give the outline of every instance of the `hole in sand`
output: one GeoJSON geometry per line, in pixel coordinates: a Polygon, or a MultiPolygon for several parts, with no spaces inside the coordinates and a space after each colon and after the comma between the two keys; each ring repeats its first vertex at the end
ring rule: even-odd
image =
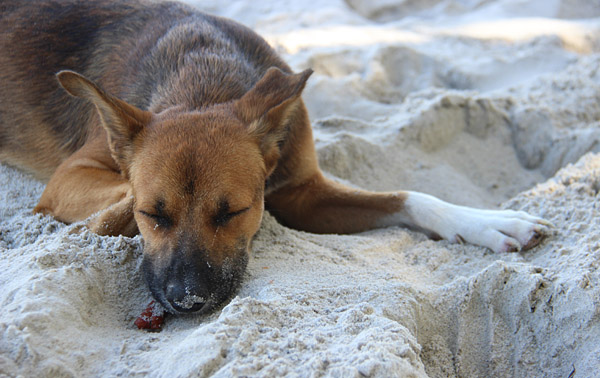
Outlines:
{"type": "Polygon", "coordinates": [[[549,115],[542,110],[516,109],[510,101],[454,95],[440,95],[422,105],[415,115],[396,127],[388,135],[369,134],[369,123],[334,117],[317,121],[314,128],[320,147],[318,151],[321,167],[331,174],[361,187],[376,190],[388,190],[403,189],[423,191],[460,204],[483,207],[494,207],[519,193],[550,177],[562,166],[577,161],[584,153],[600,151],[600,128],[596,127],[567,131],[555,130],[549,115]]]}

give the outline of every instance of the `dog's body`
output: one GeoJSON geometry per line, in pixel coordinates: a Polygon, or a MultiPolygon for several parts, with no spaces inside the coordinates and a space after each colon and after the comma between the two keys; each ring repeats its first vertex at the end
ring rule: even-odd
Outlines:
{"type": "Polygon", "coordinates": [[[0,160],[30,172],[48,184],[35,211],[48,214],[68,223],[88,219],[88,226],[97,233],[131,235],[141,232],[145,241],[144,273],[154,296],[173,313],[208,309],[231,293],[244,270],[251,240],[259,226],[264,204],[284,224],[298,229],[322,233],[348,233],[392,225],[402,225],[422,230],[430,235],[482,245],[497,251],[511,251],[535,246],[547,229],[547,222],[521,212],[479,210],[455,206],[423,194],[409,192],[377,193],[354,190],[325,179],[318,167],[309,120],[300,96],[311,70],[295,75],[267,44],[249,29],[224,19],[205,15],[181,4],[110,0],[69,0],[34,2],[7,0],[0,5],[0,160]]]}

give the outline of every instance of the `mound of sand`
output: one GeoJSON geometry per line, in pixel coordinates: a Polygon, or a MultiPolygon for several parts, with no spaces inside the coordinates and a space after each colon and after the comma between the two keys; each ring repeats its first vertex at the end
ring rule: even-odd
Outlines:
{"type": "Polygon", "coordinates": [[[155,334],[134,330],[133,321],[151,298],[140,276],[141,238],[101,237],[31,213],[44,186],[9,167],[0,166],[0,309],[0,376],[208,376],[295,376],[568,377],[595,377],[600,367],[600,154],[600,83],[600,6],[597,1],[499,1],[316,0],[308,11],[300,1],[223,2],[199,1],[203,9],[242,21],[262,33],[298,71],[311,66],[316,71],[303,95],[312,116],[321,166],[329,175],[352,185],[375,190],[411,189],[430,193],[453,202],[480,207],[501,207],[528,211],[556,224],[556,233],[532,251],[514,254],[495,254],[483,248],[431,241],[421,234],[396,227],[347,236],[315,235],[282,227],[267,213],[253,245],[253,256],[238,296],[212,315],[169,318],[163,332],[155,334]]]}

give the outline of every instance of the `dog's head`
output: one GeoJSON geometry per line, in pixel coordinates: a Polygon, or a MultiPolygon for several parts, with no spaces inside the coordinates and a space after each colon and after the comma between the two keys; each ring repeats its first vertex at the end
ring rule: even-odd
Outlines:
{"type": "Polygon", "coordinates": [[[226,299],[233,291],[245,271],[252,237],[258,231],[264,208],[264,182],[275,168],[280,155],[279,144],[284,135],[290,114],[298,104],[298,100],[311,70],[292,76],[272,67],[255,86],[238,100],[213,106],[201,111],[187,111],[176,106],[157,114],[141,110],[112,96],[84,77],[71,71],[63,71],[58,74],[59,83],[71,94],[89,100],[96,106],[106,133],[111,154],[132,185],[135,201],[134,216],[144,240],[143,274],[154,296],[171,312],[180,313],[207,310],[226,299]]]}

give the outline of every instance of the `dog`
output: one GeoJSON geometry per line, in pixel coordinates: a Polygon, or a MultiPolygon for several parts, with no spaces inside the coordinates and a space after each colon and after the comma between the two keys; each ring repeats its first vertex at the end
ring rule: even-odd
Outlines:
{"type": "Polygon", "coordinates": [[[86,220],[87,228],[101,235],[142,235],[144,242],[142,273],[154,298],[172,313],[206,312],[227,299],[236,289],[245,270],[253,237],[258,230],[265,209],[288,227],[315,233],[354,233],[376,228],[400,225],[455,242],[481,245],[499,253],[534,248],[552,227],[543,219],[512,210],[481,210],[449,204],[426,194],[405,191],[378,193],[350,188],[325,178],[318,165],[309,119],[301,95],[312,70],[294,73],[262,38],[242,25],[226,19],[208,15],[180,3],[113,0],[54,0],[34,1],[4,0],[0,5],[0,161],[28,172],[47,185],[34,212],[49,215],[67,224],[86,220]]]}

